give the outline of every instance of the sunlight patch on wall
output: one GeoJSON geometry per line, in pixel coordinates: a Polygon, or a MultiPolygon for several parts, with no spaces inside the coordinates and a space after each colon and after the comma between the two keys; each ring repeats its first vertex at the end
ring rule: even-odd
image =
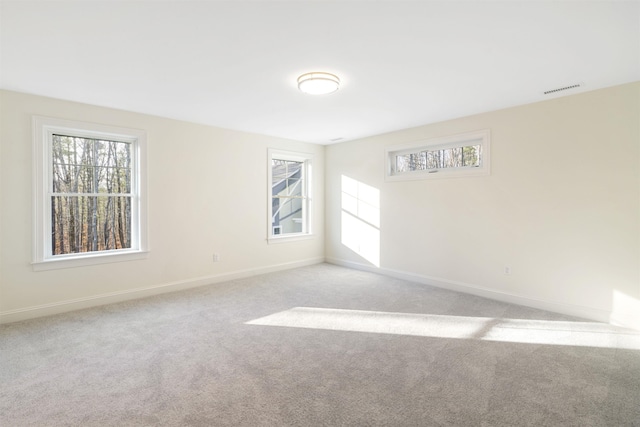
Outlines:
{"type": "Polygon", "coordinates": [[[456,339],[469,339],[500,342],[625,349],[640,350],[640,332],[620,328],[602,323],[494,318],[385,312],[302,307],[297,307],[247,322],[246,324],[257,325],[387,334],[456,339]]]}
{"type": "Polygon", "coordinates": [[[614,289],[613,296],[613,306],[610,319],[613,323],[628,326],[640,330],[640,300],[618,291],[614,289]]]}
{"type": "Polygon", "coordinates": [[[342,175],[341,192],[341,243],[376,267],[380,267],[380,190],[346,176],[342,175]]]}

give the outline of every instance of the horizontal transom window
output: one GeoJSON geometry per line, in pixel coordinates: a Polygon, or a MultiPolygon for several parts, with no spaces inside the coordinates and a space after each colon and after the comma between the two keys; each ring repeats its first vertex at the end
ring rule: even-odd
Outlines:
{"type": "Polygon", "coordinates": [[[466,175],[485,175],[489,173],[489,130],[474,132],[426,140],[389,147],[385,150],[386,156],[386,180],[426,179],[440,177],[448,177],[466,175]]]}

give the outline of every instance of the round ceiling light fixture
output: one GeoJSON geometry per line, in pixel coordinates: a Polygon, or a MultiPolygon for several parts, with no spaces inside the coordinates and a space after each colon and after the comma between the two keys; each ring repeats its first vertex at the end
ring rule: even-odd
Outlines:
{"type": "Polygon", "coordinates": [[[329,94],[338,90],[340,84],[340,80],[336,75],[323,72],[312,72],[310,73],[306,73],[300,76],[297,81],[299,90],[305,93],[315,95],[329,94]]]}

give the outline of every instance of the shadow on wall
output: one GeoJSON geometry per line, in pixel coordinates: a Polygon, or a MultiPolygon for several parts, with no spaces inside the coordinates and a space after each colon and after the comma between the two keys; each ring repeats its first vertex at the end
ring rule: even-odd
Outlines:
{"type": "Polygon", "coordinates": [[[375,267],[380,267],[380,190],[343,175],[341,175],[341,243],[375,267]]]}

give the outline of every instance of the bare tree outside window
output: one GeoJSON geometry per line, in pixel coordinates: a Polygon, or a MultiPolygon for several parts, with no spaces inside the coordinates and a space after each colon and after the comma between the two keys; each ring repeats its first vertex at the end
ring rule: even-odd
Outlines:
{"type": "Polygon", "coordinates": [[[482,145],[469,145],[442,149],[428,150],[406,154],[401,154],[396,156],[396,172],[424,171],[451,168],[476,167],[480,166],[482,155],[482,145]]]}
{"type": "Polygon", "coordinates": [[[53,135],[51,149],[52,169],[51,224],[52,255],[59,255],[131,248],[132,206],[132,148],[131,143],[63,135],[53,135]]]}
{"type": "Polygon", "coordinates": [[[385,147],[385,181],[396,181],[433,179],[490,175],[490,128],[453,135],[449,135],[403,143],[391,146],[385,147]]]}

